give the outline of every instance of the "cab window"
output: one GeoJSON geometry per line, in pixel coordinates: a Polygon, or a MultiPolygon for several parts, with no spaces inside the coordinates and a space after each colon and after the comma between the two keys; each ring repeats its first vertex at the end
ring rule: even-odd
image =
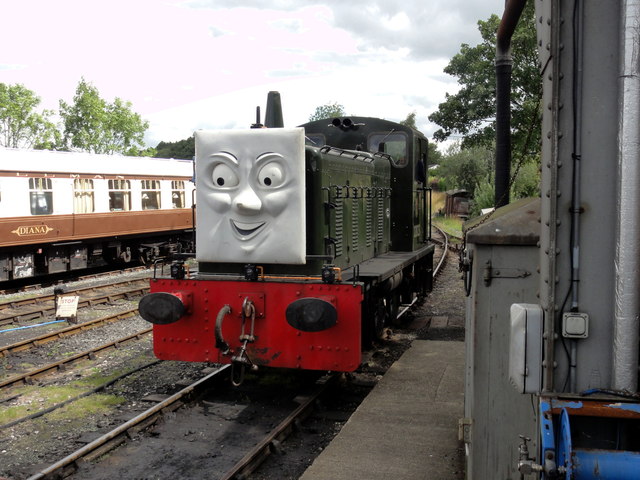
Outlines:
{"type": "Polygon", "coordinates": [[[316,147],[321,147],[325,145],[326,145],[326,137],[322,134],[315,134],[311,133],[305,135],[305,141],[306,145],[310,145],[316,147]]]}
{"type": "Polygon", "coordinates": [[[383,152],[391,156],[395,166],[402,167],[407,165],[407,137],[404,132],[387,133],[375,133],[369,136],[368,143],[368,150],[371,152],[383,152]]]}

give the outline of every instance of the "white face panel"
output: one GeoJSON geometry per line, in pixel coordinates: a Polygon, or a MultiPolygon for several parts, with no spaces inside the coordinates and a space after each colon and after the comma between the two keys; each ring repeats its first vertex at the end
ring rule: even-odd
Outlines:
{"type": "Polygon", "coordinates": [[[196,257],[198,261],[211,262],[304,264],[306,251],[305,224],[305,185],[304,128],[286,129],[264,129],[213,131],[199,131],[195,133],[196,151],[196,174],[197,202],[196,215],[197,235],[196,257]]]}

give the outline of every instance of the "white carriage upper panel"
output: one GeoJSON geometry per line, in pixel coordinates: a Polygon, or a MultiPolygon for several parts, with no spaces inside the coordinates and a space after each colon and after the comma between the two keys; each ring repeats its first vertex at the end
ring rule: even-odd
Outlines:
{"type": "Polygon", "coordinates": [[[205,262],[272,263],[305,264],[306,247],[305,224],[305,191],[304,128],[286,129],[279,128],[226,131],[196,131],[197,226],[196,259],[205,262]]]}
{"type": "Polygon", "coordinates": [[[128,157],[116,155],[104,155],[75,152],[60,152],[56,151],[0,148],[0,174],[4,175],[13,174],[17,172],[34,173],[98,175],[116,175],[142,177],[192,177],[192,162],[188,160],[167,159],[143,157],[128,157]]]}
{"type": "Polygon", "coordinates": [[[59,152],[44,150],[27,150],[0,148],[0,218],[47,215],[59,215],[153,210],[184,209],[191,204],[193,161],[187,160],[128,157],[71,152],[59,152]]]}

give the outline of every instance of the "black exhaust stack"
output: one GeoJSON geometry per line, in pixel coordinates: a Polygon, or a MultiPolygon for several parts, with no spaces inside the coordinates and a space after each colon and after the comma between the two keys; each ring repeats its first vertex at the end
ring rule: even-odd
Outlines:
{"type": "Polygon", "coordinates": [[[511,154],[510,116],[510,100],[512,61],[510,46],[511,39],[527,0],[506,0],[505,9],[497,34],[497,39],[495,63],[496,73],[496,154],[495,177],[495,208],[509,204],[509,189],[511,154]]]}
{"type": "Polygon", "coordinates": [[[281,98],[279,92],[274,91],[270,91],[268,94],[265,118],[264,125],[269,128],[283,128],[284,126],[281,102],[281,98]]]}

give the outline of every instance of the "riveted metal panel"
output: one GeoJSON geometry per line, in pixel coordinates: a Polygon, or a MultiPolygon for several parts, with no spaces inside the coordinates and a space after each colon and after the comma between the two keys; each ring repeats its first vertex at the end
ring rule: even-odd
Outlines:
{"type": "MultiPolygon", "coordinates": [[[[150,292],[173,292],[190,293],[193,299],[190,311],[177,322],[166,325],[154,325],[154,352],[159,359],[204,362],[231,363],[231,356],[222,354],[215,346],[214,331],[218,314],[226,304],[232,311],[224,317],[221,330],[224,338],[235,354],[240,350],[239,336],[242,332],[242,305],[246,297],[256,303],[255,341],[247,345],[247,353],[250,360],[257,365],[285,368],[296,368],[318,370],[353,371],[358,367],[360,360],[362,285],[342,284],[303,283],[276,281],[250,282],[243,281],[183,280],[162,279],[151,282],[150,292]],[[288,305],[301,298],[319,298],[331,302],[337,310],[337,325],[318,332],[304,332],[296,329],[287,323],[285,312],[288,305]]],[[[249,323],[247,319],[244,333],[249,333],[249,323]]]]}
{"type": "Polygon", "coordinates": [[[531,398],[516,391],[509,381],[510,321],[510,308],[513,303],[537,303],[536,293],[538,278],[537,269],[539,258],[537,243],[540,228],[537,220],[540,200],[519,202],[519,209],[509,206],[499,209],[494,217],[478,226],[474,235],[468,235],[475,243],[468,243],[472,258],[472,269],[470,273],[470,295],[467,299],[465,334],[466,349],[465,416],[471,422],[467,461],[467,479],[482,480],[489,478],[520,478],[517,468],[518,458],[518,435],[526,435],[534,440],[529,451],[536,452],[536,413],[531,404],[531,398]],[[487,264],[501,270],[507,268],[529,273],[515,278],[494,276],[487,283],[486,268],[487,264]]]}

